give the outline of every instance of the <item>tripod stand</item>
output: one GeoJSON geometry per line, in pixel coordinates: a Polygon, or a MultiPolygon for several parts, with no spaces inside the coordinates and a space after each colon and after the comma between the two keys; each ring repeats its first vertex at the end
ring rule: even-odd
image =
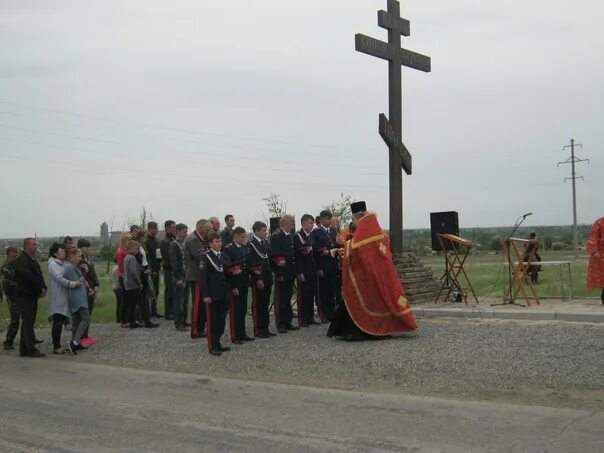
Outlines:
{"type": "Polygon", "coordinates": [[[508,236],[503,243],[507,256],[508,264],[508,286],[507,293],[508,294],[504,293],[504,298],[503,302],[491,304],[491,306],[509,305],[509,304],[523,307],[527,307],[526,306],[515,302],[515,298],[513,293],[512,276],[512,268],[511,243],[511,239],[520,226],[528,216],[532,215],[532,213],[527,213],[518,218],[511,232],[508,236]]]}

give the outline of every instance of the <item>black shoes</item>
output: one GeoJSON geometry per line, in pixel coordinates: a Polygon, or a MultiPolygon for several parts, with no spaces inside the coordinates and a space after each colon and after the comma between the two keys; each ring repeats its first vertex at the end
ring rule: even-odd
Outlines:
{"type": "Polygon", "coordinates": [[[44,340],[36,339],[34,339],[34,344],[40,344],[44,342],[44,340]]]}
{"type": "Polygon", "coordinates": [[[231,350],[231,348],[227,346],[225,347],[221,345],[220,345],[215,349],[217,349],[221,352],[227,352],[231,350]]]}
{"type": "MultiPolygon", "coordinates": [[[[278,333],[279,333],[283,334],[288,332],[287,327],[284,325],[279,325],[277,328],[278,333]]],[[[269,334],[270,336],[270,333],[269,334]]]]}
{"type": "Polygon", "coordinates": [[[29,357],[36,358],[41,358],[46,357],[46,354],[43,353],[36,349],[34,349],[34,351],[30,354],[25,357],[29,357]]]}
{"type": "Polygon", "coordinates": [[[14,350],[15,348],[13,344],[11,343],[4,342],[3,347],[4,350],[14,350]]]}
{"type": "Polygon", "coordinates": [[[185,332],[189,330],[183,325],[179,324],[175,326],[176,331],[185,332]]]}
{"type": "Polygon", "coordinates": [[[191,327],[191,324],[187,322],[185,322],[184,325],[186,327],[191,327]]]}
{"type": "Polygon", "coordinates": [[[174,320],[174,316],[172,315],[168,315],[164,318],[167,320],[174,320]]]}
{"type": "Polygon", "coordinates": [[[243,340],[239,339],[234,339],[233,338],[232,343],[238,345],[242,345],[244,343],[243,340]]]}
{"type": "Polygon", "coordinates": [[[159,326],[159,324],[152,322],[149,321],[144,324],[145,329],[146,328],[155,328],[159,326]]]}
{"type": "Polygon", "coordinates": [[[216,356],[220,356],[222,353],[219,349],[215,348],[213,348],[209,350],[209,354],[216,356]]]}
{"type": "Polygon", "coordinates": [[[255,339],[255,338],[247,336],[248,335],[246,335],[241,338],[244,342],[254,341],[255,339]]]}
{"type": "Polygon", "coordinates": [[[301,327],[290,325],[292,324],[288,324],[287,326],[286,324],[286,329],[289,331],[293,331],[301,329],[299,328],[301,327]]]}
{"type": "Polygon", "coordinates": [[[129,326],[130,329],[140,328],[144,326],[140,324],[139,324],[135,322],[134,323],[130,323],[129,326]]]}
{"type": "Polygon", "coordinates": [[[267,330],[266,334],[267,332],[268,336],[273,337],[277,335],[277,334],[274,333],[269,330],[267,330]]]}
{"type": "Polygon", "coordinates": [[[256,338],[263,338],[261,339],[269,338],[269,334],[266,332],[260,332],[256,335],[256,338]]]}
{"type": "Polygon", "coordinates": [[[302,323],[301,324],[300,322],[299,327],[308,328],[309,326],[309,324],[304,322],[302,323]]]}

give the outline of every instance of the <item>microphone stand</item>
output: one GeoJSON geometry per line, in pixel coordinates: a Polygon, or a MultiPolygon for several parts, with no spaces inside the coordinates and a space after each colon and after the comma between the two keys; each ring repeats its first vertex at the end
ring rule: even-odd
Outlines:
{"type": "Polygon", "coordinates": [[[515,305],[523,307],[527,307],[526,306],[515,302],[513,295],[512,282],[512,262],[510,246],[510,241],[513,236],[520,226],[524,221],[528,215],[523,215],[517,219],[513,229],[505,241],[505,244],[508,261],[508,300],[504,300],[503,302],[491,304],[490,306],[515,305]]]}

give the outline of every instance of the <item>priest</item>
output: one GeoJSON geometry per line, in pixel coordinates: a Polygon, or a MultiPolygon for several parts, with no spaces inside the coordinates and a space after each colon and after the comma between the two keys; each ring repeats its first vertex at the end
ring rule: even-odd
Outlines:
{"type": "Polygon", "coordinates": [[[374,213],[367,213],[365,201],[351,203],[354,231],[352,239],[345,241],[343,247],[342,291],[344,303],[340,305],[326,335],[349,341],[357,341],[386,336],[399,332],[410,332],[418,329],[412,312],[407,300],[403,286],[394,266],[388,238],[380,226],[374,213]]]}

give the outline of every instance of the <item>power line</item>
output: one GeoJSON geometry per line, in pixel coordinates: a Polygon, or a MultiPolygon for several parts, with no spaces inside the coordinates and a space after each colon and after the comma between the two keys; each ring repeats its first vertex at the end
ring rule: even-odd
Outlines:
{"type": "Polygon", "coordinates": [[[582,144],[576,144],[573,138],[571,139],[570,144],[563,147],[563,151],[570,148],[571,152],[571,156],[566,161],[560,162],[556,165],[559,166],[565,164],[571,164],[571,176],[564,179],[564,181],[571,180],[572,184],[573,212],[573,243],[574,257],[578,258],[578,238],[577,217],[576,194],[576,179],[584,179],[583,176],[576,176],[575,164],[582,162],[589,162],[589,159],[580,159],[575,156],[575,147],[582,148],[582,144]]]}
{"type": "MultiPolygon", "coordinates": [[[[344,147],[336,145],[328,145],[288,140],[263,138],[259,137],[243,136],[230,134],[171,127],[129,120],[117,120],[110,118],[86,113],[66,111],[22,104],[15,103],[4,99],[0,99],[0,103],[26,109],[44,111],[77,118],[83,117],[87,117],[116,125],[121,126],[125,123],[133,125],[137,127],[150,128],[154,130],[161,130],[199,135],[205,135],[244,141],[248,141],[286,145],[298,145],[323,149],[334,149],[345,150],[344,147]]],[[[8,112],[18,115],[20,113],[12,112],[8,112]]]]}

